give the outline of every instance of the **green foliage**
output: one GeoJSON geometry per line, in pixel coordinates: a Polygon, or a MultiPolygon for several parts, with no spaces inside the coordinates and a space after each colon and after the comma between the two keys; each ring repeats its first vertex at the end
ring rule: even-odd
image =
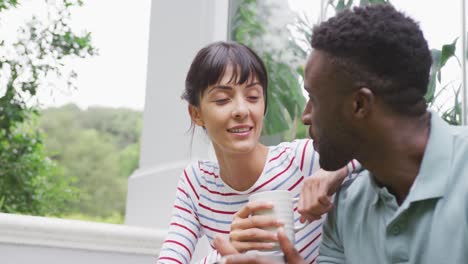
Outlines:
{"type": "MultiPolygon", "coordinates": [[[[76,35],[69,26],[70,12],[71,7],[82,5],[81,1],[44,1],[49,15],[47,21],[40,21],[34,17],[18,30],[17,38],[13,40],[0,40],[0,47],[4,52],[0,53],[0,91],[3,95],[0,99],[0,211],[6,212],[41,215],[58,215],[67,211],[69,202],[75,199],[77,191],[73,186],[74,178],[65,175],[61,168],[47,157],[43,145],[43,135],[37,131],[37,125],[34,119],[38,115],[37,105],[33,103],[39,89],[47,83],[50,77],[61,79],[64,74],[65,59],[76,57],[83,58],[96,53],[90,41],[90,34],[76,35]]],[[[12,0],[0,0],[0,11],[20,7],[20,2],[12,0]]],[[[73,88],[73,79],[77,76],[72,70],[65,79],[69,87],[73,88]]]]}
{"type": "MultiPolygon", "coordinates": [[[[327,4],[331,6],[334,8],[335,12],[339,12],[352,7],[354,3],[354,0],[347,0],[349,1],[343,0],[329,0],[327,4]]],[[[391,4],[389,0],[360,0],[359,5],[359,6],[363,6],[375,4],[391,4]]]]}
{"type": "Polygon", "coordinates": [[[0,12],[4,10],[6,10],[13,7],[13,8],[17,6],[18,5],[18,1],[16,0],[0,0],[0,12]]]}
{"type": "Polygon", "coordinates": [[[353,3],[353,0],[348,0],[345,4],[345,0],[339,0],[335,6],[333,2],[334,1],[330,1],[330,5],[331,5],[335,8],[336,12],[338,12],[342,11],[351,7],[353,3]]]}
{"type": "Polygon", "coordinates": [[[430,80],[425,98],[428,103],[429,107],[434,108],[439,112],[444,120],[453,125],[461,125],[462,119],[462,105],[460,97],[461,85],[460,81],[454,84],[452,83],[443,84],[442,73],[444,67],[449,60],[453,58],[457,60],[460,66],[460,62],[455,54],[458,37],[452,43],[443,45],[440,50],[434,49],[431,50],[433,61],[432,68],[431,66],[430,80]],[[454,86],[458,88],[453,89],[452,101],[449,101],[449,106],[445,105],[445,100],[442,98],[449,88],[454,86]]]}
{"type": "MultiPolygon", "coordinates": [[[[310,44],[312,24],[300,15],[296,15],[295,22],[292,26],[297,33],[303,37],[292,36],[291,30],[287,36],[282,35],[271,29],[268,25],[272,10],[264,7],[268,5],[252,0],[241,0],[233,21],[233,31],[232,36],[233,40],[243,43],[252,48],[258,53],[265,63],[269,75],[268,100],[268,109],[264,124],[263,135],[269,135],[282,134],[282,139],[288,140],[307,136],[307,131],[299,120],[305,101],[302,95],[302,82],[304,74],[304,67],[292,65],[278,58],[277,54],[283,54],[285,50],[292,51],[295,56],[304,60],[310,51],[310,44]],[[261,49],[272,39],[264,40],[269,33],[273,33],[276,40],[287,39],[289,44],[282,49],[272,50],[261,49]]],[[[447,61],[455,56],[456,39],[450,44],[444,45],[441,50],[432,50],[434,61],[431,71],[430,82],[426,96],[429,107],[435,108],[448,123],[456,125],[461,124],[460,84],[453,92],[453,100],[449,106],[443,104],[441,95],[448,88],[448,84],[442,85],[441,72],[447,61]]],[[[329,0],[326,7],[331,6],[336,13],[356,5],[362,6],[374,4],[391,4],[390,0],[362,0],[358,1],[350,0],[329,0]]]]}
{"type": "Polygon", "coordinates": [[[142,125],[141,118],[141,112],[133,111],[126,109],[114,109],[108,108],[92,107],[83,113],[83,122],[82,126],[85,128],[93,128],[101,132],[112,135],[118,147],[122,148],[138,141],[141,134],[142,125]]]}
{"type": "Polygon", "coordinates": [[[48,159],[45,153],[42,141],[42,135],[38,132],[33,130],[35,124],[23,124],[17,128],[14,132],[9,134],[7,139],[0,142],[0,209],[2,212],[15,213],[25,213],[37,215],[46,215],[44,214],[57,215],[68,212],[67,202],[76,198],[78,191],[72,186],[74,179],[70,177],[63,177],[63,173],[52,160],[48,159]]]}
{"type": "Polygon", "coordinates": [[[433,104],[436,96],[435,91],[436,93],[436,88],[437,84],[440,84],[441,80],[442,70],[445,65],[450,58],[455,57],[456,44],[458,37],[450,44],[443,45],[441,50],[433,49],[431,50],[433,61],[431,69],[430,81],[427,93],[425,97],[429,104],[433,104]]]}
{"type": "Polygon", "coordinates": [[[125,200],[127,187],[127,177],[138,167],[139,155],[139,136],[141,132],[142,119],[141,112],[124,109],[92,108],[83,111],[74,105],[67,105],[62,107],[45,109],[41,114],[40,126],[46,133],[45,144],[48,154],[59,164],[63,167],[64,173],[77,179],[74,186],[81,190],[79,198],[69,204],[71,213],[79,213],[95,217],[105,218],[117,214],[123,216],[125,207],[125,200]]]}
{"type": "Polygon", "coordinates": [[[104,217],[85,215],[87,214],[76,213],[64,215],[62,218],[77,220],[84,221],[99,222],[103,222],[113,224],[124,224],[124,217],[123,215],[116,212],[111,215],[104,217]]]}
{"type": "MultiPolygon", "coordinates": [[[[269,32],[271,29],[266,29],[266,23],[270,20],[271,12],[267,5],[263,5],[263,10],[259,10],[257,1],[253,0],[242,0],[233,20],[233,31],[232,38],[236,41],[244,44],[255,50],[263,60],[267,69],[269,85],[268,90],[268,104],[267,113],[264,122],[263,135],[269,135],[284,134],[283,138],[287,138],[291,134],[298,137],[305,137],[305,134],[301,135],[296,135],[295,131],[304,131],[291,124],[302,126],[301,122],[297,122],[301,116],[303,107],[305,106],[305,99],[302,93],[302,75],[303,71],[300,66],[291,65],[289,61],[281,59],[287,52],[291,52],[294,57],[301,57],[305,58],[304,51],[291,39],[288,40],[288,36],[276,36],[277,39],[284,38],[287,48],[283,49],[273,47],[268,50],[260,47],[269,45],[266,34],[275,34],[278,32],[269,32]]],[[[285,27],[288,25],[281,25],[285,27]]]]}

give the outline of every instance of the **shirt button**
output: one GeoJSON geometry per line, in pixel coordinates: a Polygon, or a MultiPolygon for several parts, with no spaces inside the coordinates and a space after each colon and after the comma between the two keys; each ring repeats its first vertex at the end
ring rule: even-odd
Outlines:
{"type": "Polygon", "coordinates": [[[392,234],[395,235],[395,236],[400,234],[401,230],[400,226],[396,225],[398,226],[394,226],[391,231],[392,234]]]}

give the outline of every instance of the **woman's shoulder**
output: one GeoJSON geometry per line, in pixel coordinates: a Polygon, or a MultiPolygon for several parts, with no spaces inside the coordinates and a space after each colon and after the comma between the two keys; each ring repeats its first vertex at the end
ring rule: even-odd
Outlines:
{"type": "Polygon", "coordinates": [[[219,172],[219,166],[218,162],[211,160],[194,160],[187,165],[184,170],[184,174],[188,176],[186,177],[192,178],[196,177],[197,178],[202,178],[206,175],[210,175],[212,177],[218,178],[219,172]]]}
{"type": "Polygon", "coordinates": [[[307,139],[296,139],[292,141],[282,142],[276,145],[271,147],[274,152],[281,152],[285,150],[289,150],[293,153],[295,153],[299,150],[303,150],[303,149],[308,147],[309,145],[312,149],[313,148],[312,143],[312,139],[311,139],[305,138],[307,139]]]}

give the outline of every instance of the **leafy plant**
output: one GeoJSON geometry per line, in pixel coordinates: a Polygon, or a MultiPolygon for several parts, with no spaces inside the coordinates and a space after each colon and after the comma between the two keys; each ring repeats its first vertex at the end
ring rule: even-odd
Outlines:
{"type": "MultiPolygon", "coordinates": [[[[95,49],[91,44],[90,33],[75,34],[69,26],[70,11],[73,7],[83,5],[81,0],[64,0],[62,1],[45,1],[48,13],[48,21],[42,21],[33,16],[25,25],[19,28],[16,40],[0,40],[0,94],[4,95],[0,99],[0,210],[4,212],[20,213],[41,215],[50,214],[55,215],[64,212],[68,201],[75,199],[77,192],[72,186],[74,179],[64,175],[59,167],[45,155],[43,144],[43,136],[37,129],[38,104],[34,103],[38,90],[47,84],[50,79],[66,81],[68,87],[74,88],[73,81],[77,74],[72,71],[68,72],[64,78],[66,59],[76,57],[83,58],[95,54],[95,49]]],[[[20,1],[12,0],[0,0],[0,12],[20,6],[20,1]]]]}
{"type": "Polygon", "coordinates": [[[460,66],[460,62],[458,58],[455,54],[456,50],[456,45],[458,38],[456,38],[452,43],[443,45],[440,50],[436,49],[431,50],[433,61],[431,69],[430,80],[428,87],[428,90],[425,96],[428,106],[439,112],[444,120],[453,125],[461,125],[462,106],[460,99],[461,84],[458,79],[455,84],[450,83],[443,85],[442,80],[442,71],[447,62],[452,58],[455,58],[460,66]],[[453,95],[450,97],[454,100],[447,106],[442,96],[440,96],[447,92],[449,85],[453,87],[454,84],[457,88],[453,90],[453,95]]]}
{"type": "MultiPolygon", "coordinates": [[[[242,0],[234,18],[232,38],[236,41],[243,43],[255,50],[263,60],[267,69],[269,81],[268,94],[268,104],[267,113],[264,122],[263,135],[272,135],[283,134],[282,138],[295,137],[305,137],[305,129],[301,129],[296,127],[292,127],[292,123],[302,127],[301,122],[296,122],[301,116],[302,110],[305,104],[305,99],[302,93],[302,78],[303,70],[301,63],[305,57],[303,49],[290,37],[290,31],[287,27],[292,25],[287,20],[290,15],[284,6],[277,6],[264,2],[252,0],[242,0]],[[303,134],[297,135],[298,130],[303,134]]],[[[277,4],[281,5],[282,1],[278,1],[277,4]]]]}

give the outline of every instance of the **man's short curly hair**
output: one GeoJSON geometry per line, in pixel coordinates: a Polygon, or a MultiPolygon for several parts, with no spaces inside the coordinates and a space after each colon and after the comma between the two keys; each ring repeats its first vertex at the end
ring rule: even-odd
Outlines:
{"type": "Polygon", "coordinates": [[[392,109],[400,114],[411,115],[418,115],[426,112],[426,103],[424,98],[427,88],[432,60],[428,45],[418,24],[411,18],[396,10],[391,5],[381,4],[362,7],[356,7],[352,10],[346,10],[315,27],[314,26],[311,43],[313,48],[325,52],[339,72],[346,74],[350,79],[354,87],[368,87],[392,109]]]}

